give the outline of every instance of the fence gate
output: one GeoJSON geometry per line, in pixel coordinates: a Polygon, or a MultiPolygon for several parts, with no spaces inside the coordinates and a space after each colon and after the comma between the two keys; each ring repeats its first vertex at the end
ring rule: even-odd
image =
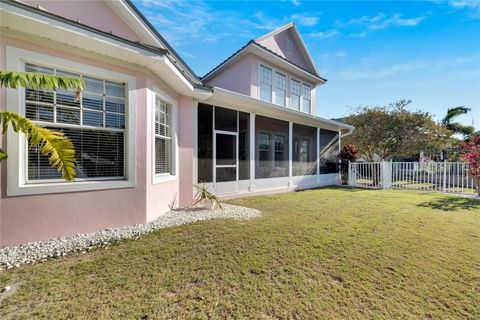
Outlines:
{"type": "Polygon", "coordinates": [[[386,189],[390,188],[397,189],[403,189],[433,191],[453,193],[472,194],[476,194],[476,186],[474,177],[468,174],[468,165],[460,162],[359,162],[349,163],[348,184],[351,186],[367,188],[386,189]]]}

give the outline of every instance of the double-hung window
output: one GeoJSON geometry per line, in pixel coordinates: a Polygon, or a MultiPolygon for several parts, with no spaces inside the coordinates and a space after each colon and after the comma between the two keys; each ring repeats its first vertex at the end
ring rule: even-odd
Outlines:
{"type": "Polygon", "coordinates": [[[258,143],[259,157],[260,167],[267,167],[269,166],[270,154],[270,134],[268,133],[259,133],[259,139],[258,143]]]}
{"type": "Polygon", "coordinates": [[[307,113],[311,113],[311,86],[304,83],[302,85],[301,99],[302,97],[302,111],[307,113]]]}
{"type": "Polygon", "coordinates": [[[275,73],[275,104],[283,106],[287,105],[286,104],[286,94],[287,80],[286,76],[280,73],[276,72],[275,73]]]}
{"type": "Polygon", "coordinates": [[[173,157],[172,156],[173,147],[172,113],[172,105],[158,96],[157,94],[155,97],[155,121],[154,119],[155,148],[154,153],[155,157],[154,164],[155,166],[154,170],[156,175],[163,175],[167,174],[174,175],[173,157]]]}
{"type": "Polygon", "coordinates": [[[260,65],[260,99],[267,102],[272,102],[272,83],[273,73],[272,69],[262,65],[260,65]]]}
{"type": "Polygon", "coordinates": [[[285,143],[284,136],[280,135],[275,135],[275,167],[281,167],[283,166],[284,156],[284,147],[285,143]]]}
{"type": "MultiPolygon", "coordinates": [[[[37,72],[62,76],[81,78],[85,81],[86,86],[79,99],[76,99],[74,90],[62,90],[50,91],[33,89],[28,87],[25,90],[25,113],[26,117],[36,123],[55,130],[63,132],[73,143],[75,150],[77,180],[126,180],[126,175],[126,128],[125,122],[126,106],[126,91],[125,84],[106,80],[101,78],[87,76],[80,73],[74,73],[55,68],[46,67],[34,64],[25,63],[25,72],[37,72]]],[[[29,148],[27,155],[27,182],[31,183],[40,182],[53,182],[61,180],[61,175],[57,170],[50,167],[48,157],[41,155],[38,148],[29,148]]]]}
{"type": "Polygon", "coordinates": [[[300,110],[300,86],[301,86],[299,81],[292,79],[291,80],[290,99],[290,107],[295,110],[300,110]]]}

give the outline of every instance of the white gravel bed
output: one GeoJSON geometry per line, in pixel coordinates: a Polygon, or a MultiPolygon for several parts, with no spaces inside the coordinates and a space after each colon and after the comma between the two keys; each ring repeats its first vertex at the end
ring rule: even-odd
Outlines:
{"type": "Polygon", "coordinates": [[[175,210],[171,211],[148,223],[124,227],[107,229],[102,231],[84,234],[79,234],[68,237],[56,238],[46,241],[29,243],[11,247],[0,248],[0,270],[4,270],[39,261],[45,261],[50,258],[55,258],[60,257],[72,252],[79,252],[83,253],[95,247],[107,246],[110,243],[125,239],[135,239],[144,234],[157,230],[174,226],[215,219],[239,219],[243,220],[257,217],[261,215],[261,212],[255,209],[227,204],[223,204],[224,211],[220,209],[210,210],[193,209],[175,210]]]}

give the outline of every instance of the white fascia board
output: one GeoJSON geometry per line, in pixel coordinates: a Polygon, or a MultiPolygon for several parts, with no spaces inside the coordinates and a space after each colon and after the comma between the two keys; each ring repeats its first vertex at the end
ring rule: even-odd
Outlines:
{"type": "Polygon", "coordinates": [[[189,81],[170,60],[166,55],[160,52],[156,52],[129,44],[119,40],[115,39],[51,18],[39,15],[34,12],[27,10],[5,3],[0,3],[0,27],[9,29],[33,36],[44,38],[76,48],[96,53],[105,56],[148,68],[181,94],[192,95],[195,87],[189,81]]]}
{"type": "Polygon", "coordinates": [[[248,46],[248,51],[249,51],[267,60],[275,63],[285,69],[296,74],[296,75],[300,75],[307,80],[317,85],[321,85],[326,83],[326,81],[318,77],[317,77],[293,64],[288,62],[266,50],[253,44],[253,45],[248,46]]]}
{"type": "Polygon", "coordinates": [[[127,52],[133,56],[139,55],[149,57],[162,55],[140,47],[134,46],[120,40],[115,39],[78,27],[74,26],[58,20],[39,15],[33,12],[5,3],[0,3],[0,27],[9,29],[27,34],[45,38],[79,48],[98,53],[102,55],[109,55],[116,52],[125,54],[127,52]]]}
{"type": "Polygon", "coordinates": [[[257,42],[261,41],[271,36],[273,36],[295,25],[293,24],[295,23],[291,22],[287,24],[272,31],[254,40],[257,42]]]}
{"type": "Polygon", "coordinates": [[[120,16],[145,43],[157,46],[166,49],[164,45],[143,21],[137,15],[132,9],[131,7],[127,5],[124,1],[116,0],[106,0],[107,4],[120,16]]]}
{"type": "Polygon", "coordinates": [[[336,121],[320,117],[305,113],[285,107],[279,106],[253,98],[251,97],[218,87],[213,87],[213,94],[211,97],[204,101],[204,103],[232,108],[261,115],[267,116],[286,121],[292,121],[296,123],[318,127],[330,130],[346,130],[353,132],[354,128],[353,126],[336,121]]]}
{"type": "Polygon", "coordinates": [[[226,62],[217,69],[214,70],[201,80],[205,83],[210,80],[233,64],[236,61],[248,53],[251,53],[268,61],[275,64],[292,73],[319,86],[324,84],[327,82],[320,78],[315,76],[296,66],[290,63],[258,46],[254,44],[249,44],[237,53],[226,62]]]}

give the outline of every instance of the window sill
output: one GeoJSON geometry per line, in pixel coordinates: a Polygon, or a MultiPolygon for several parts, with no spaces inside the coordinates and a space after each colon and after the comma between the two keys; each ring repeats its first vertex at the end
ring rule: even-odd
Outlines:
{"type": "Polygon", "coordinates": [[[164,174],[160,174],[158,175],[154,175],[153,178],[152,184],[160,184],[168,182],[177,180],[177,175],[164,174]]]}
{"type": "Polygon", "coordinates": [[[43,183],[26,184],[9,188],[7,188],[7,195],[12,196],[32,195],[43,194],[68,193],[86,191],[91,191],[126,188],[131,188],[135,187],[135,181],[131,180],[117,180],[115,181],[89,181],[67,182],[43,183]]]}

